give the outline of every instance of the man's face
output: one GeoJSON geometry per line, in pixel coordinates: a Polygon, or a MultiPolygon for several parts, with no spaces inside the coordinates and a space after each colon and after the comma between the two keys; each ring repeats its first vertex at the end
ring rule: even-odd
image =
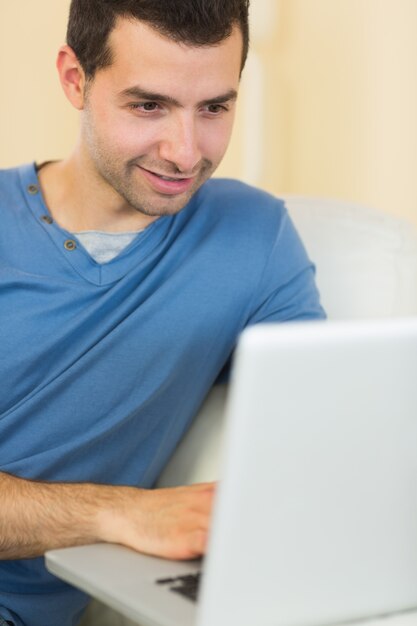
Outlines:
{"type": "Polygon", "coordinates": [[[153,29],[140,21],[120,19],[110,36],[110,44],[113,55],[113,64],[97,72],[87,87],[82,130],[82,142],[94,171],[101,181],[113,188],[130,206],[147,215],[155,216],[174,214],[181,210],[200,186],[210,177],[219,164],[227,148],[232,130],[242,57],[242,36],[237,28],[230,37],[215,46],[193,47],[177,43],[160,35],[153,29]]]}

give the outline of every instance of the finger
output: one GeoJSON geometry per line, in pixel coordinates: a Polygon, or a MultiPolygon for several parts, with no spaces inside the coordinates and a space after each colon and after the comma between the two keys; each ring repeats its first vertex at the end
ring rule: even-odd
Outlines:
{"type": "Polygon", "coordinates": [[[195,531],[192,535],[190,545],[190,550],[193,554],[193,556],[197,557],[206,554],[208,542],[208,532],[200,529],[195,531]]]}

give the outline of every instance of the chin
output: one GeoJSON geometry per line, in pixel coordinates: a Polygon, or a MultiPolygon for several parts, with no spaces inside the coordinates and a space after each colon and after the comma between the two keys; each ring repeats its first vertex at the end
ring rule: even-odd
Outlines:
{"type": "Polygon", "coordinates": [[[189,202],[190,198],[187,199],[187,200],[178,205],[172,206],[165,205],[160,207],[147,205],[148,206],[137,203],[132,205],[137,211],[149,217],[160,217],[174,215],[180,212],[189,202]]]}
{"type": "Polygon", "coordinates": [[[174,215],[180,212],[190,201],[195,194],[197,190],[195,190],[183,197],[175,196],[167,196],[161,203],[143,203],[137,202],[132,204],[136,210],[150,217],[160,217],[174,215]]]}

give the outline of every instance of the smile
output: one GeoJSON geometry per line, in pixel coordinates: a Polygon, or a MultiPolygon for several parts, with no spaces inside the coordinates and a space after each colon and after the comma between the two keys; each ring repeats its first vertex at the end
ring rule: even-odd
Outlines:
{"type": "Polygon", "coordinates": [[[194,177],[186,178],[176,178],[167,176],[150,171],[140,166],[137,166],[154,191],[156,191],[165,195],[177,195],[189,190],[194,182],[194,177]]]}

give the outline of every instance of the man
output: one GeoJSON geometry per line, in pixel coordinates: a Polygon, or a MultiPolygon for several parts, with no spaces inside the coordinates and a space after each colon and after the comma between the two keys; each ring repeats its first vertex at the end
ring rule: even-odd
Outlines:
{"type": "MultiPolygon", "coordinates": [[[[81,115],[80,139],[67,160],[7,170],[0,173],[0,294],[1,375],[0,414],[0,617],[17,626],[67,626],[77,623],[88,598],[46,572],[41,555],[48,549],[100,541],[116,542],[152,554],[185,560],[205,552],[214,487],[210,484],[163,490],[149,490],[220,373],[225,374],[240,331],[252,323],[323,317],[311,266],[280,200],[235,181],[208,180],[223,157],[230,138],[239,83],[248,48],[248,0],[72,0],[66,45],[59,52],[57,66],[64,93],[81,115]]],[[[261,101],[253,116],[263,114],[261,101]]]]}

